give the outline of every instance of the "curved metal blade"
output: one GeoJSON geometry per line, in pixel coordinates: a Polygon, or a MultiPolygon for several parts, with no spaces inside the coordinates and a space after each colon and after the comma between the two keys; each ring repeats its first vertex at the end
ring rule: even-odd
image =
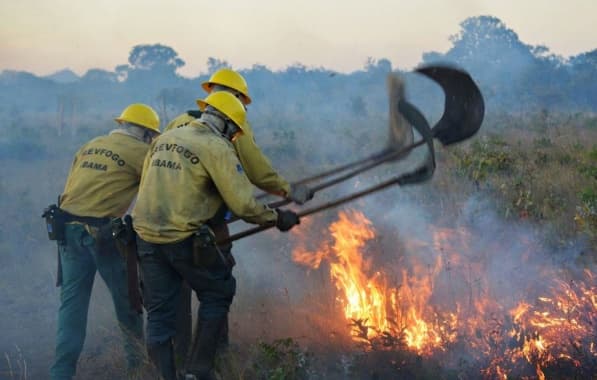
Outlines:
{"type": "Polygon", "coordinates": [[[422,165],[417,168],[413,171],[404,174],[400,176],[400,185],[410,184],[423,182],[429,179],[433,176],[436,167],[434,146],[433,139],[434,135],[432,130],[424,116],[416,107],[403,99],[398,102],[398,110],[402,115],[419,133],[428,146],[428,151],[426,155],[425,160],[422,165]]]}
{"type": "Polygon", "coordinates": [[[473,135],[480,129],[484,116],[485,107],[484,100],[479,88],[468,73],[461,69],[447,65],[436,65],[438,64],[419,67],[415,71],[424,75],[436,82],[442,87],[445,95],[445,106],[443,115],[436,125],[432,128],[434,136],[444,145],[449,145],[463,140],[473,135]]]}
{"type": "MultiPolygon", "coordinates": [[[[416,146],[423,145],[423,142],[427,144],[428,150],[424,162],[414,170],[400,175],[364,190],[345,196],[316,207],[299,212],[298,215],[302,217],[314,214],[349,202],[395,185],[406,185],[424,182],[432,177],[436,168],[433,136],[433,132],[423,114],[414,106],[402,98],[398,103],[398,110],[405,119],[411,125],[420,133],[423,139],[418,143],[412,145],[410,149],[414,149],[416,146]]],[[[218,242],[218,244],[228,243],[257,233],[272,228],[272,225],[265,225],[252,228],[235,234],[224,240],[218,242]]]]}

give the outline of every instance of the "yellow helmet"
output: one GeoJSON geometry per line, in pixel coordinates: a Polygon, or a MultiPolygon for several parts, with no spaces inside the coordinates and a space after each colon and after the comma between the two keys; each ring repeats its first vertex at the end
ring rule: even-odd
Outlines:
{"type": "Polygon", "coordinates": [[[222,68],[215,72],[206,82],[202,83],[202,87],[208,94],[212,92],[212,87],[214,84],[228,87],[237,91],[242,94],[242,102],[246,105],[251,104],[251,99],[249,95],[248,86],[242,75],[232,69],[222,68]]]}
{"type": "Polygon", "coordinates": [[[219,91],[209,95],[204,99],[198,99],[197,104],[200,110],[204,111],[207,105],[212,106],[231,120],[240,128],[241,132],[244,132],[246,123],[246,111],[242,103],[233,95],[227,92],[219,91]]]}
{"type": "Polygon", "coordinates": [[[116,121],[120,123],[127,122],[135,124],[146,128],[158,133],[160,133],[159,127],[160,123],[159,115],[150,106],[140,103],[136,103],[130,105],[123,110],[120,116],[114,119],[116,121]]]}

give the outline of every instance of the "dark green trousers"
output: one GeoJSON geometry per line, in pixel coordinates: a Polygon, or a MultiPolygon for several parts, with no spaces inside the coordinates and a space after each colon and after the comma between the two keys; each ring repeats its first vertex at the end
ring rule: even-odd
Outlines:
{"type": "Polygon", "coordinates": [[[75,373],[77,363],[85,341],[89,303],[96,271],[98,272],[106,284],[111,294],[120,328],[123,335],[125,349],[129,370],[133,371],[141,364],[144,350],[143,339],[143,327],[142,316],[131,308],[128,300],[126,267],[125,262],[113,244],[108,245],[99,252],[96,247],[94,238],[90,235],[82,224],[66,224],[65,243],[58,246],[62,268],[61,302],[58,314],[58,323],[56,343],[55,360],[50,372],[52,380],[72,379],[75,373]]]}

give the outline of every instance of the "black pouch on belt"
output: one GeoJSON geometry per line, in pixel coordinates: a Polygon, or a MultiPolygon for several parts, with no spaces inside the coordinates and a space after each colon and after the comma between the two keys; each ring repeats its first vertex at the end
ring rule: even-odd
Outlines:
{"type": "Polygon", "coordinates": [[[106,252],[115,248],[115,240],[112,231],[112,226],[110,222],[96,226],[89,226],[90,232],[95,241],[95,246],[99,254],[106,252]]]}
{"type": "Polygon", "coordinates": [[[216,245],[215,235],[211,229],[207,225],[203,225],[193,236],[193,262],[196,267],[200,267],[208,269],[220,263],[226,263],[221,253],[216,245]]]}
{"type": "Polygon", "coordinates": [[[65,237],[65,232],[66,214],[55,204],[53,204],[44,209],[42,217],[45,218],[47,231],[49,240],[54,241],[64,241],[65,237]]]}

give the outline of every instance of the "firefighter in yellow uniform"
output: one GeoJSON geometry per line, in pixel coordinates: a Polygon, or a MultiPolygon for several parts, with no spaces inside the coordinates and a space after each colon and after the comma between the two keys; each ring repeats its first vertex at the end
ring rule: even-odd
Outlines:
{"type": "Polygon", "coordinates": [[[141,177],[142,165],[152,139],[159,134],[159,117],[151,107],[143,104],[131,104],[115,120],[121,125],[107,135],[94,138],[80,148],[75,157],[58,205],[64,217],[64,236],[58,242],[61,283],[61,303],[59,311],[55,360],[50,372],[52,380],[71,379],[75,374],[77,362],[83,347],[86,331],[88,308],[95,275],[98,271],[111,293],[120,329],[122,330],[130,375],[134,374],[142,362],[141,352],[143,332],[141,315],[129,305],[125,262],[117,250],[111,233],[110,222],[112,218],[120,217],[126,212],[137,192],[141,177]]]}
{"type": "Polygon", "coordinates": [[[236,290],[236,282],[233,276],[229,251],[223,251],[216,246],[213,231],[208,227],[212,219],[224,204],[236,215],[248,222],[263,225],[274,225],[285,232],[300,222],[293,211],[270,209],[253,198],[253,186],[247,177],[231,142],[242,133],[245,126],[246,114],[242,103],[228,92],[217,92],[198,102],[203,115],[187,125],[164,134],[154,141],[146,158],[138,198],[133,211],[134,227],[138,235],[137,242],[141,272],[144,280],[144,300],[147,313],[147,346],[149,355],[165,380],[176,380],[172,339],[176,333],[176,312],[182,281],[186,281],[195,292],[200,303],[198,314],[201,328],[196,335],[187,375],[200,379],[214,379],[213,366],[217,343],[236,290]]]}
{"type": "MultiPolygon", "coordinates": [[[[268,158],[264,155],[255,141],[252,129],[247,121],[242,137],[241,135],[232,143],[248,178],[255,186],[268,193],[288,198],[301,205],[312,198],[313,194],[307,186],[291,186],[288,181],[276,172],[268,158]]],[[[227,91],[236,96],[245,106],[249,105],[252,101],[249,95],[248,86],[244,78],[237,72],[226,67],[215,72],[207,81],[202,84],[202,88],[209,94],[221,91],[227,91]]],[[[166,125],[165,132],[188,124],[199,117],[202,111],[192,110],[178,116],[166,125]]]]}
{"type": "MultiPolygon", "coordinates": [[[[263,153],[255,141],[251,127],[247,121],[242,135],[237,137],[232,143],[244,171],[252,184],[264,191],[271,194],[289,198],[297,204],[302,204],[313,198],[313,192],[305,185],[290,186],[289,182],[276,172],[270,161],[263,153]]],[[[209,94],[225,91],[234,95],[246,106],[252,102],[245,79],[237,72],[226,67],[215,72],[207,81],[202,84],[202,88],[209,94]]],[[[185,284],[183,288],[177,316],[178,333],[175,339],[177,356],[181,361],[186,355],[191,336],[191,295],[190,288],[185,284]]],[[[201,110],[192,110],[178,116],[167,125],[164,132],[187,125],[201,116],[201,110]]],[[[224,219],[227,210],[222,208],[211,223],[214,230],[219,240],[228,236],[228,229],[224,219]]],[[[228,324],[226,323],[220,342],[224,348],[228,343],[228,324]]],[[[220,249],[230,252],[232,245],[220,246],[220,249]]]]}

